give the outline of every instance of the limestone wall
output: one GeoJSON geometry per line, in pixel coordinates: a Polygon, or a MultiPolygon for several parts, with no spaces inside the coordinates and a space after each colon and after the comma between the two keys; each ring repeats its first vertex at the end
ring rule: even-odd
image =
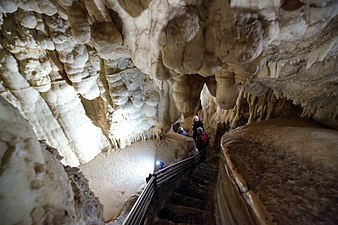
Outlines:
{"type": "Polygon", "coordinates": [[[256,194],[251,190],[249,190],[245,181],[237,172],[231,161],[226,148],[222,148],[222,154],[220,162],[219,174],[215,194],[215,199],[216,217],[218,224],[241,225],[268,225],[273,224],[271,215],[268,213],[256,194]]]}
{"type": "Polygon", "coordinates": [[[282,118],[277,118],[239,127],[222,135],[222,146],[220,171],[215,199],[220,225],[229,220],[233,224],[334,224],[337,218],[338,203],[334,197],[337,193],[336,184],[337,180],[338,134],[336,130],[326,128],[311,120],[295,118],[290,119],[282,118]]]}
{"type": "Polygon", "coordinates": [[[57,152],[57,150],[49,146],[44,142],[39,142],[32,128],[27,121],[22,116],[17,109],[0,97],[0,149],[1,161],[0,184],[0,212],[1,224],[13,225],[16,224],[38,225],[43,224],[65,224],[70,225],[81,224],[90,224],[103,225],[103,207],[94,194],[89,188],[87,180],[77,168],[67,167],[65,169],[59,160],[63,158],[57,152]]]}
{"type": "MultiPolygon", "coordinates": [[[[251,122],[259,111],[269,111],[276,100],[288,100],[301,107],[303,116],[312,118],[334,128],[338,128],[337,111],[338,58],[337,25],[338,1],[298,0],[261,0],[251,1],[197,0],[134,0],[68,0],[2,0],[0,4],[0,95],[17,108],[31,124],[39,139],[43,139],[58,149],[64,158],[63,163],[75,166],[89,161],[106,148],[123,148],[134,142],[164,135],[179,118],[190,118],[200,110],[200,97],[205,83],[215,100],[214,104],[224,110],[232,109],[245,96],[250,106],[251,122]],[[258,110],[258,102],[267,109],[258,110]]],[[[213,116],[209,114],[204,120],[211,120],[213,116]]]]}

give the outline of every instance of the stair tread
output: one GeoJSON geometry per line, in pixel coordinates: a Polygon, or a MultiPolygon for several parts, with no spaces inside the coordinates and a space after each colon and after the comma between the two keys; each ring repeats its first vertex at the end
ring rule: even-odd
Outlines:
{"type": "Polygon", "coordinates": [[[184,206],[171,203],[167,203],[165,208],[166,208],[170,210],[176,210],[178,207],[179,211],[184,212],[191,213],[189,212],[194,212],[198,211],[196,212],[206,213],[210,213],[210,210],[205,210],[194,207],[188,206],[184,206]]]}
{"type": "Polygon", "coordinates": [[[195,185],[194,186],[198,185],[196,186],[200,186],[202,189],[203,187],[210,188],[214,188],[216,186],[216,182],[209,181],[204,179],[200,177],[192,177],[191,180],[192,181],[197,185],[195,185]]]}
{"type": "Polygon", "coordinates": [[[160,219],[153,224],[155,225],[192,225],[189,223],[179,223],[181,222],[176,223],[167,219],[160,219]]]}
{"type": "Polygon", "coordinates": [[[193,207],[201,209],[210,209],[210,204],[209,204],[202,200],[194,198],[189,197],[176,192],[173,192],[169,201],[169,202],[177,205],[181,205],[193,207]]]}
{"type": "Polygon", "coordinates": [[[191,179],[185,179],[187,180],[182,180],[182,184],[183,182],[185,186],[187,186],[191,187],[196,188],[203,191],[209,191],[214,189],[214,187],[213,183],[208,183],[208,184],[200,182],[199,180],[191,179]]]}
{"type": "Polygon", "coordinates": [[[209,211],[201,210],[196,208],[181,206],[179,206],[171,204],[167,204],[165,208],[161,209],[158,215],[159,218],[163,219],[167,219],[171,221],[176,222],[200,224],[204,224],[211,219],[212,213],[209,211]]]}
{"type": "Polygon", "coordinates": [[[191,174],[194,176],[202,176],[209,180],[212,179],[212,180],[217,179],[218,173],[211,173],[203,171],[199,171],[198,173],[198,171],[191,174]]]}
{"type": "Polygon", "coordinates": [[[199,170],[204,170],[213,172],[217,172],[218,170],[218,164],[217,166],[205,164],[201,164],[197,166],[196,169],[199,170]]]}
{"type": "Polygon", "coordinates": [[[190,187],[182,186],[175,189],[176,192],[186,196],[202,200],[205,200],[209,198],[213,193],[203,191],[192,188],[190,187]]]}
{"type": "Polygon", "coordinates": [[[192,174],[191,180],[192,179],[196,179],[201,181],[198,182],[211,183],[215,184],[217,181],[217,177],[212,177],[201,174],[192,174]]]}

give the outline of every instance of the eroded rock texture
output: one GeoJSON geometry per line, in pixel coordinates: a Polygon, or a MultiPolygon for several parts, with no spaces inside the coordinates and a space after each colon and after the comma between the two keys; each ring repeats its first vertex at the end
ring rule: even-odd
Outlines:
{"type": "Polygon", "coordinates": [[[82,0],[76,1],[52,0],[48,1],[32,0],[25,1],[5,0],[0,3],[1,21],[0,61],[1,95],[20,110],[33,127],[39,139],[45,139],[51,145],[58,148],[65,164],[74,165],[87,162],[107,147],[124,147],[135,141],[158,136],[167,131],[178,118],[187,118],[203,108],[204,120],[219,122],[220,118],[225,121],[224,115],[230,115],[233,124],[238,123],[244,114],[248,114],[248,122],[270,118],[274,111],[284,112],[285,102],[298,105],[302,116],[309,117],[334,128],[338,128],[337,67],[338,36],[337,21],[338,1],[294,0],[257,0],[253,1],[193,0],[130,1],[126,0],[82,0]],[[202,91],[205,83],[209,87],[207,91],[202,91]],[[233,113],[223,111],[233,108],[233,113]],[[202,94],[201,105],[199,101],[201,90],[202,94]]]}
{"type": "Polygon", "coordinates": [[[98,225],[103,224],[103,207],[92,191],[88,188],[88,182],[79,170],[68,166],[65,168],[59,161],[62,157],[58,154],[57,150],[51,147],[44,142],[39,142],[31,126],[22,116],[17,109],[12,106],[0,96],[0,149],[1,161],[0,182],[1,186],[0,191],[0,215],[2,224],[67,224],[71,225],[80,224],[94,224],[98,225]]]}
{"type": "Polygon", "coordinates": [[[222,138],[221,163],[215,199],[218,219],[220,224],[335,224],[337,219],[338,204],[336,200],[337,192],[336,184],[338,175],[337,165],[338,153],[338,131],[326,128],[306,119],[291,119],[280,118],[240,127],[224,134],[222,138]]]}

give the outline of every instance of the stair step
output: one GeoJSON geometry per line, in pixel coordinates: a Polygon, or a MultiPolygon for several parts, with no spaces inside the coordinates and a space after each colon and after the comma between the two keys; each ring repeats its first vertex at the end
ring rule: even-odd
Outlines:
{"type": "Polygon", "coordinates": [[[193,198],[186,196],[179,194],[181,193],[173,192],[169,201],[171,203],[184,206],[193,207],[204,210],[208,210],[210,209],[210,205],[204,201],[199,199],[193,198]]]}
{"type": "Polygon", "coordinates": [[[208,177],[206,177],[201,174],[192,174],[190,177],[190,179],[197,183],[207,186],[215,186],[217,181],[217,177],[216,179],[208,177]]]}
{"type": "Polygon", "coordinates": [[[192,173],[193,176],[203,177],[204,179],[209,180],[216,180],[218,175],[218,173],[216,172],[199,171],[194,171],[196,172],[192,173]]]}
{"type": "Polygon", "coordinates": [[[197,170],[203,170],[217,173],[218,169],[218,164],[216,165],[210,165],[202,163],[201,165],[200,163],[197,167],[197,170]]]}
{"type": "Polygon", "coordinates": [[[209,172],[201,171],[197,171],[197,173],[193,173],[192,176],[197,176],[202,177],[207,180],[217,180],[217,177],[218,173],[216,172],[209,172]]]}
{"type": "Polygon", "coordinates": [[[194,187],[185,186],[181,186],[175,189],[176,192],[189,197],[198,199],[203,200],[209,199],[212,194],[213,193],[211,193],[200,190],[192,188],[194,187]]]}
{"type": "Polygon", "coordinates": [[[210,211],[201,210],[196,208],[189,207],[170,204],[167,204],[165,208],[161,210],[158,216],[162,219],[167,219],[176,223],[180,223],[201,224],[208,224],[208,222],[212,219],[212,215],[210,211]]]}
{"type": "Polygon", "coordinates": [[[157,220],[154,224],[155,225],[192,225],[189,223],[176,223],[167,219],[161,219],[157,220]]]}
{"type": "Polygon", "coordinates": [[[218,171],[203,169],[197,169],[195,170],[194,170],[193,174],[204,174],[206,175],[215,177],[218,173],[218,171]]]}
{"type": "Polygon", "coordinates": [[[202,174],[206,176],[214,178],[217,177],[218,171],[204,170],[205,169],[201,170],[202,169],[198,170],[197,169],[192,173],[195,174],[202,174]]]}
{"type": "Polygon", "coordinates": [[[182,186],[187,187],[199,190],[206,193],[212,193],[214,191],[214,187],[213,183],[210,183],[206,185],[205,183],[202,183],[197,180],[191,179],[184,179],[183,181],[182,179],[181,185],[184,185],[182,186]]]}

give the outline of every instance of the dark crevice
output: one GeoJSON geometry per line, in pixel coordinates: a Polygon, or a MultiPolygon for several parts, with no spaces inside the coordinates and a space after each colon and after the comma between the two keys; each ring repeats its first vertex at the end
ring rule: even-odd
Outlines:
{"type": "Polygon", "coordinates": [[[0,176],[2,176],[4,171],[6,170],[8,166],[11,162],[11,160],[10,160],[15,150],[15,146],[7,145],[6,143],[7,147],[7,148],[1,159],[0,176]]]}

